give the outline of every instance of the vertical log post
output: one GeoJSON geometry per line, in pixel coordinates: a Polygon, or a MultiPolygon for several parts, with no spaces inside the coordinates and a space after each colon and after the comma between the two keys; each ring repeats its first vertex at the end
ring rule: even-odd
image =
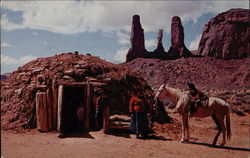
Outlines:
{"type": "Polygon", "coordinates": [[[47,89],[46,93],[47,107],[46,105],[47,109],[47,115],[48,127],[48,131],[51,131],[52,129],[52,102],[51,93],[50,89],[47,89]]]}
{"type": "Polygon", "coordinates": [[[47,116],[47,99],[46,92],[44,92],[38,91],[36,95],[36,109],[37,123],[37,127],[39,131],[47,131],[49,130],[47,116]]]}
{"type": "Polygon", "coordinates": [[[103,125],[104,133],[108,133],[109,131],[109,120],[110,108],[107,104],[104,108],[103,113],[103,125]]]}
{"type": "Polygon", "coordinates": [[[49,131],[50,126],[49,128],[48,117],[48,107],[47,90],[48,88],[46,84],[46,80],[44,76],[42,75],[38,75],[37,77],[36,86],[39,90],[36,95],[36,113],[37,123],[37,127],[39,131],[49,131]]]}
{"type": "Polygon", "coordinates": [[[61,123],[62,119],[62,110],[63,96],[63,86],[61,85],[59,85],[58,92],[58,107],[57,120],[58,118],[57,125],[57,131],[60,132],[61,132],[61,127],[62,121],[61,123]]]}
{"type": "Polygon", "coordinates": [[[85,128],[87,131],[90,130],[90,108],[91,104],[90,106],[91,102],[91,84],[89,83],[87,83],[86,88],[85,94],[86,104],[86,108],[85,123],[85,128]]]}
{"type": "Polygon", "coordinates": [[[96,108],[97,104],[96,106],[97,102],[97,96],[95,95],[93,95],[92,100],[93,101],[92,104],[94,112],[94,119],[92,127],[94,129],[98,128],[97,127],[97,121],[95,116],[96,112],[96,108]]]}
{"type": "Polygon", "coordinates": [[[57,82],[55,77],[52,82],[52,129],[55,130],[56,130],[57,126],[57,107],[58,99],[58,95],[57,82]]]}

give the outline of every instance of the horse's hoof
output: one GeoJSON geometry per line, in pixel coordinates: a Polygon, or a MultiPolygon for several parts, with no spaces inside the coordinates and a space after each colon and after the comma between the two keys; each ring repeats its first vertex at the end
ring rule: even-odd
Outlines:
{"type": "Polygon", "coordinates": [[[214,142],[213,141],[212,146],[216,146],[216,142],[214,142]]]}
{"type": "Polygon", "coordinates": [[[222,141],[222,143],[220,145],[221,147],[225,145],[226,143],[226,141],[222,141]]]}
{"type": "Polygon", "coordinates": [[[186,140],[182,140],[179,142],[184,143],[188,143],[190,141],[186,140]]]}

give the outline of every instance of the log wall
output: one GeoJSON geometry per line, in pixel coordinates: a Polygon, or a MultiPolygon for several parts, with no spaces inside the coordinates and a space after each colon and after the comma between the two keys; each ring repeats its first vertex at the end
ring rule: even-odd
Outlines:
{"type": "Polygon", "coordinates": [[[53,79],[52,84],[52,129],[55,130],[56,130],[57,126],[57,114],[58,98],[58,89],[56,79],[53,79]]]}
{"type": "MultiPolygon", "coordinates": [[[[63,106],[64,91],[64,87],[84,87],[84,89],[83,93],[85,93],[84,98],[84,117],[83,126],[86,131],[92,130],[90,129],[94,127],[94,125],[91,125],[91,119],[93,111],[95,104],[95,98],[94,94],[93,89],[95,86],[91,84],[93,83],[77,84],[65,84],[57,85],[57,83],[55,79],[52,81],[52,85],[51,89],[49,88],[38,91],[36,95],[36,109],[37,123],[37,127],[39,131],[47,131],[56,130],[61,133],[62,127],[62,109],[64,105],[63,106]]],[[[105,132],[108,132],[109,128],[109,121],[108,123],[110,109],[108,107],[104,109],[103,126],[105,132]]]]}

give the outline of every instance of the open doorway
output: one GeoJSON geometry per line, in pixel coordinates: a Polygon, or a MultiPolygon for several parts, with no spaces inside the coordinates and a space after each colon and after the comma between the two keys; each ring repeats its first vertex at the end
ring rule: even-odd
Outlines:
{"type": "Polygon", "coordinates": [[[83,86],[79,87],[64,87],[63,90],[63,95],[61,109],[61,132],[65,133],[80,132],[86,130],[84,129],[85,125],[84,124],[86,107],[85,106],[85,90],[86,86],[83,86]]]}

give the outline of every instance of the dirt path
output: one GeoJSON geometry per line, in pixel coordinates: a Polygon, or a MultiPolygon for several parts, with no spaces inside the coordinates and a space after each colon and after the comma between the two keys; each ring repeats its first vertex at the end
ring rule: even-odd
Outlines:
{"type": "MultiPolygon", "coordinates": [[[[140,139],[135,139],[134,135],[126,135],[121,136],[115,135],[105,135],[101,132],[92,132],[68,138],[58,138],[58,133],[42,133],[35,131],[28,132],[20,134],[15,134],[9,131],[2,131],[1,140],[1,155],[5,158],[32,158],[30,157],[39,158],[50,158],[59,157],[66,158],[70,157],[93,158],[101,158],[99,157],[108,158],[145,158],[149,157],[153,158],[157,157],[158,158],[169,157],[173,158],[177,157],[194,158],[192,157],[222,158],[226,157],[231,158],[250,158],[250,152],[245,150],[250,148],[249,139],[249,126],[250,128],[249,116],[240,117],[232,115],[231,119],[232,123],[232,129],[233,135],[231,140],[227,143],[225,148],[211,147],[210,145],[216,132],[213,128],[214,125],[210,119],[191,119],[191,143],[187,144],[181,143],[174,139],[169,140],[171,137],[163,133],[156,134],[162,137],[151,137],[153,138],[144,140],[140,139]],[[168,139],[156,139],[164,137],[168,139]]],[[[178,118],[178,115],[171,115],[174,117],[178,118]]]]}

